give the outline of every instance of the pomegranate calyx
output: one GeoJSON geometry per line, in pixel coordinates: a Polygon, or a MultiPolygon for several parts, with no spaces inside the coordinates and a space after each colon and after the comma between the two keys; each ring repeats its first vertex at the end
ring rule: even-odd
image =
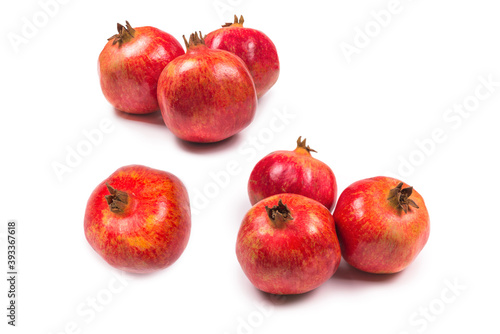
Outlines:
{"type": "Polygon", "coordinates": [[[418,209],[419,207],[413,200],[409,198],[411,195],[414,187],[402,188],[403,184],[401,181],[395,188],[390,190],[389,195],[386,199],[395,203],[396,207],[402,209],[406,214],[411,206],[415,208],[418,209]]]}
{"type": "Polygon", "coordinates": [[[200,30],[198,36],[198,32],[192,33],[189,38],[189,42],[183,34],[183,38],[185,43],[186,49],[199,45],[205,45],[205,38],[202,34],[200,30]]]}
{"type": "Polygon", "coordinates": [[[293,220],[293,218],[290,211],[287,206],[288,205],[283,204],[282,200],[280,198],[278,204],[270,208],[267,206],[265,206],[266,211],[269,217],[273,223],[275,227],[280,228],[284,226],[287,221],[293,220]]]}
{"type": "Polygon", "coordinates": [[[307,151],[308,153],[313,152],[317,153],[317,151],[313,149],[312,149],[307,145],[306,147],[306,140],[305,138],[302,142],[301,137],[300,135],[297,141],[297,148],[295,149],[303,149],[307,151]]]}
{"type": "Polygon", "coordinates": [[[230,23],[224,23],[226,24],[222,25],[223,28],[233,26],[238,26],[243,27],[244,20],[243,15],[240,15],[240,18],[238,19],[237,15],[234,15],[234,21],[233,23],[229,22],[230,23]]]}
{"type": "Polygon", "coordinates": [[[111,195],[105,195],[105,198],[111,211],[114,213],[123,213],[128,204],[128,195],[126,192],[118,190],[114,188],[107,183],[106,182],[106,186],[110,194],[111,195]]]}
{"type": "Polygon", "coordinates": [[[117,23],[117,27],[118,33],[108,38],[108,41],[113,40],[112,46],[119,42],[119,46],[120,46],[125,42],[126,42],[135,37],[136,30],[132,27],[128,21],[124,21],[126,22],[126,26],[121,25],[123,24],[117,23]]]}

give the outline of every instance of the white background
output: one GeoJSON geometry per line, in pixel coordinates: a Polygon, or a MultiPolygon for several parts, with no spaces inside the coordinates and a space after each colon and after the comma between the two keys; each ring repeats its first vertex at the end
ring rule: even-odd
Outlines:
{"type": "Polygon", "coordinates": [[[401,0],[398,13],[379,31],[371,14],[388,8],[390,1],[285,1],[218,0],[196,1],[67,1],[44,23],[41,4],[34,0],[4,2],[1,12],[1,123],[1,268],[5,274],[6,250],[5,236],[7,219],[19,220],[19,270],[18,327],[14,330],[6,325],[6,279],[0,285],[1,331],[28,333],[390,333],[498,332],[498,264],[499,242],[498,195],[500,86],[490,87],[492,92],[480,101],[474,97],[476,90],[486,95],[480,77],[500,82],[499,4],[488,0],[464,1],[401,0]],[[297,136],[303,135],[317,152],[314,156],[330,165],[336,174],[340,191],[356,180],[379,175],[398,175],[423,195],[431,216],[431,234],[428,243],[413,265],[397,275],[379,276],[361,273],[342,263],[337,273],[321,287],[304,295],[275,300],[253,288],[239,267],[234,250],[239,223],[250,206],[245,185],[253,165],[264,155],[278,149],[294,149],[297,136]],[[244,14],[246,26],[262,30],[276,43],[281,63],[280,79],[260,101],[255,121],[241,133],[219,144],[197,146],[177,140],[163,124],[160,113],[138,117],[115,112],[100,92],[96,68],[98,55],[120,21],[129,20],[133,26],[152,25],[179,38],[199,29],[207,33],[232,18],[233,14],[244,14]],[[106,264],[88,245],[83,232],[83,218],[86,202],[95,186],[120,166],[135,163],[166,170],[180,177],[189,190],[193,209],[191,240],[181,258],[167,270],[144,276],[123,274],[106,264]],[[113,127],[82,161],[59,179],[53,169],[55,161],[64,165],[68,152],[87,140],[83,132],[97,129],[104,119],[113,127]],[[15,49],[9,40],[14,34],[21,36],[25,20],[33,22],[35,15],[43,26],[15,49]],[[211,173],[221,173],[231,161],[240,167],[226,184],[213,188],[211,173]],[[470,102],[467,118],[446,110],[470,102]],[[349,61],[340,48],[348,44],[358,48],[349,61]],[[370,41],[363,44],[357,31],[372,28],[370,41]],[[428,144],[435,132],[441,133],[440,143],[428,144]],[[417,145],[418,141],[427,143],[426,155],[417,145]],[[98,311],[93,311],[89,303],[96,298],[98,311]]]}

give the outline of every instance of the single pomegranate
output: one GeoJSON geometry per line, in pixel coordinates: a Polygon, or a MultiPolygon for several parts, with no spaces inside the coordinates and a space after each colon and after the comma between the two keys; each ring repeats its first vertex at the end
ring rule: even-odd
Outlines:
{"type": "Polygon", "coordinates": [[[429,238],[430,226],[429,216],[423,198],[411,187],[396,179],[388,177],[376,177],[359,181],[354,183],[344,190],[340,197],[334,213],[334,218],[343,256],[348,263],[361,270],[372,273],[396,273],[407,267],[416,257],[423,248],[429,238]]]}
{"type": "Polygon", "coordinates": [[[186,54],[175,59],[166,66],[160,77],[158,85],[158,99],[165,124],[177,137],[187,141],[204,143],[221,141],[239,132],[250,124],[255,114],[257,103],[254,83],[244,63],[236,56],[226,51],[208,49],[200,32],[191,35],[188,43],[184,36],[187,50],[186,54]]]}
{"type": "Polygon", "coordinates": [[[189,199],[186,189],[183,184],[177,177],[170,173],[138,165],[132,165],[120,168],[109,177],[98,185],[88,200],[84,221],[85,236],[94,250],[113,267],[133,273],[147,273],[168,267],[178,259],[184,250],[188,242],[191,224],[189,199]]]}
{"type": "Polygon", "coordinates": [[[157,84],[159,76],[166,65],[173,59],[185,53],[181,45],[172,35],[150,26],[134,28],[127,21],[125,26],[118,24],[118,34],[111,37],[99,56],[98,65],[98,72],[102,91],[107,100],[117,109],[128,113],[137,114],[150,113],[159,109],[157,98],[157,84]]]}
{"type": "Polygon", "coordinates": [[[275,46],[269,37],[260,31],[254,29],[243,27],[244,19],[241,15],[239,20],[235,14],[234,23],[227,23],[220,29],[214,31],[208,34],[205,39],[207,46],[214,49],[219,49],[229,51],[235,54],[243,60],[247,66],[254,80],[257,93],[259,98],[267,92],[278,80],[280,67],[277,51],[275,46]]]}
{"type": "Polygon", "coordinates": [[[236,254],[239,262],[244,272],[254,286],[263,291],[274,294],[298,294],[307,292],[316,288],[331,277],[339,266],[341,254],[332,216],[328,210],[318,202],[303,196],[294,194],[280,194],[264,199],[252,207],[244,217],[238,234],[236,246],[236,254]]]}
{"type": "Polygon", "coordinates": [[[337,185],[335,176],[332,170],[324,163],[312,157],[310,152],[317,152],[306,145],[306,139],[302,140],[300,136],[297,141],[297,148],[293,151],[278,151],[271,153],[259,161],[254,168],[251,173],[248,185],[248,194],[252,205],[269,196],[282,193],[290,193],[299,194],[314,199],[322,204],[331,211],[335,205],[337,194],[337,185]]]}

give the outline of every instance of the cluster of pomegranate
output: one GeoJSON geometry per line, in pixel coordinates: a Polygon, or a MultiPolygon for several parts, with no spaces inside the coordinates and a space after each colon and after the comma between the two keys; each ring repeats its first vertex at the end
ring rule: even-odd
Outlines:
{"type": "MultiPolygon", "coordinates": [[[[316,288],[330,278],[337,270],[342,257],[352,266],[366,272],[382,274],[395,273],[404,269],[413,261],[426,244],[429,234],[429,217],[423,198],[411,187],[398,180],[387,177],[376,177],[355,182],[343,191],[335,208],[337,192],[336,177],[329,166],[311,156],[312,149],[299,137],[295,151],[279,151],[271,153],[258,162],[251,173],[248,184],[248,195],[253,206],[244,217],[237,236],[236,255],[245,274],[258,289],[272,294],[301,294],[316,288]]],[[[172,174],[138,165],[121,167],[94,190],[88,202],[85,217],[85,234],[92,247],[110,264],[120,269],[136,273],[146,273],[165,268],[178,259],[187,244],[190,232],[190,210],[187,192],[181,181],[172,174]]]]}
{"type": "Polygon", "coordinates": [[[251,173],[248,185],[248,195],[253,206],[245,215],[237,237],[236,254],[244,273],[256,287],[263,291],[275,294],[298,294],[314,289],[330,278],[337,270],[342,256],[353,267],[369,273],[386,274],[399,272],[408,266],[416,257],[426,244],[429,234],[429,216],[422,197],[410,187],[398,180],[387,177],[376,177],[355,182],[343,191],[336,206],[337,192],[336,177],[329,166],[311,156],[312,149],[299,137],[295,151],[279,151],[271,153],[258,162],[251,173]]]}
{"type": "MultiPolygon", "coordinates": [[[[248,183],[248,196],[253,207],[244,216],[237,236],[236,254],[243,271],[254,286],[263,291],[274,294],[301,294],[316,288],[336,273],[342,258],[355,268],[369,273],[388,274],[401,271],[413,261],[426,244],[430,229],[429,216],[423,199],[412,187],[394,178],[376,177],[355,182],[344,190],[337,201],[337,184],[335,175],[329,166],[311,155],[313,151],[300,136],[294,151],[275,151],[261,159],[252,170],[248,183]]],[[[132,28],[127,22],[126,26],[117,25],[119,33],[111,38],[99,58],[101,84],[106,98],[118,109],[132,113],[148,113],[160,108],[166,124],[176,136],[185,140],[199,142],[214,142],[229,137],[247,126],[254,116],[257,100],[278,80],[279,64],[274,44],[258,30],[243,28],[243,17],[204,37],[196,32],[185,41],[188,52],[184,53],[180,45],[172,36],[152,27],[132,28]]],[[[85,235],[91,246],[112,266],[133,273],[147,273],[168,267],[180,257],[188,242],[191,225],[189,197],[183,184],[174,174],[138,165],[131,165],[119,169],[98,185],[88,200],[84,221],[85,235]]]]}
{"type": "Polygon", "coordinates": [[[99,56],[98,71],[102,90],[107,100],[117,109],[127,113],[138,114],[150,113],[160,109],[165,123],[172,133],[183,140],[201,143],[217,142],[230,137],[244,129],[253,120],[257,106],[257,99],[266,93],[277,81],[279,74],[279,61],[275,45],[265,34],[257,30],[243,27],[244,19],[235,17],[234,23],[228,23],[204,37],[201,33],[193,33],[188,40],[183,36],[187,52],[173,36],[156,28],[147,26],[134,28],[127,21],[125,26],[118,24],[118,33],[110,38],[99,56]]]}

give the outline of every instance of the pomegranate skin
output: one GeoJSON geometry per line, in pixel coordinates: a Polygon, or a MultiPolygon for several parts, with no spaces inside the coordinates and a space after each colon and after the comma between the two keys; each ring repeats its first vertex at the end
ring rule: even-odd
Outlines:
{"type": "Polygon", "coordinates": [[[98,185],[89,198],[85,212],[84,229],[87,241],[98,254],[113,267],[132,273],[149,273],[168,267],[180,257],[187,245],[190,233],[191,223],[189,198],[185,187],[177,177],[170,173],[138,165],[131,165],[120,168],[109,177],[98,185]],[[111,196],[111,190],[125,192],[128,196],[128,203],[122,208],[113,210],[107,200],[106,196],[111,196]]]}
{"type": "Polygon", "coordinates": [[[166,66],[160,77],[158,85],[158,99],[165,124],[178,138],[192,142],[204,143],[217,142],[230,137],[239,132],[249,125],[253,119],[256,111],[257,103],[255,88],[251,75],[241,59],[229,52],[221,50],[213,50],[206,47],[202,38],[188,45],[186,54],[175,59],[166,66]]]}
{"type": "Polygon", "coordinates": [[[334,208],[337,196],[337,185],[335,176],[330,167],[321,161],[311,156],[311,150],[299,136],[297,143],[297,148],[293,151],[278,151],[271,153],[259,161],[252,171],[248,183],[248,193],[250,201],[253,205],[263,199],[272,195],[283,193],[291,193],[303,195],[319,202],[331,211],[334,208]]]}
{"type": "Polygon", "coordinates": [[[274,294],[301,294],[312,290],[318,287],[332,276],[338,268],[341,258],[340,249],[331,213],[321,204],[304,196],[293,194],[279,194],[265,199],[253,206],[244,217],[239,230],[236,245],[236,255],[243,271],[254,286],[262,291],[274,294]],[[280,205],[280,200],[287,209],[293,219],[285,221],[274,221],[269,217],[266,207],[274,208],[280,205]]]}
{"type": "Polygon", "coordinates": [[[274,44],[269,37],[259,30],[243,27],[243,21],[241,17],[239,22],[235,17],[235,23],[216,30],[208,34],[205,39],[207,46],[214,49],[225,50],[235,54],[243,60],[247,66],[254,80],[258,98],[262,97],[277,81],[279,76],[280,68],[279,60],[276,48],[274,44]]]}
{"type": "Polygon", "coordinates": [[[409,188],[409,186],[396,179],[388,177],[375,177],[358,181],[346,188],[341,194],[333,215],[340,243],[343,258],[351,265],[365,272],[383,274],[399,272],[408,266],[416,258],[427,242],[430,231],[430,224],[429,215],[422,196],[413,189],[409,198],[419,207],[408,207],[406,214],[403,209],[395,205],[393,201],[388,199],[391,191],[401,184],[403,188],[409,188]]]}
{"type": "Polygon", "coordinates": [[[163,69],[170,61],[184,53],[182,46],[173,36],[154,27],[146,26],[134,28],[135,36],[121,43],[114,43],[114,39],[110,39],[100,54],[98,61],[98,72],[101,88],[105,97],[116,109],[133,114],[144,114],[153,112],[159,109],[157,98],[157,87],[158,79],[163,69]]]}

